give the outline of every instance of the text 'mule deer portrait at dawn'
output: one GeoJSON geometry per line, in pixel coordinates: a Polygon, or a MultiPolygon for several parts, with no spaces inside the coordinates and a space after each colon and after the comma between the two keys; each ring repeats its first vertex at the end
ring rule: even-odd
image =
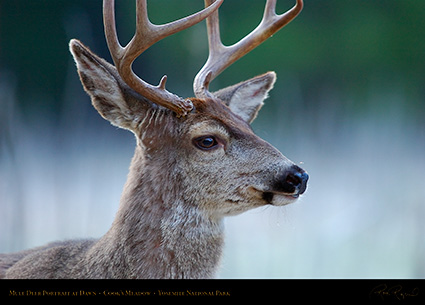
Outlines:
{"type": "Polygon", "coordinates": [[[250,126],[275,82],[275,72],[270,72],[215,92],[209,92],[209,83],[230,65],[264,41],[297,16],[303,5],[302,0],[297,0],[293,8],[281,15],[275,13],[276,0],[267,0],[262,21],[251,33],[232,46],[223,46],[220,37],[218,9],[224,0],[205,0],[205,9],[185,18],[163,25],[153,25],[148,18],[146,0],[136,0],[136,34],[125,48],[120,45],[115,26],[114,0],[104,0],[103,7],[105,34],[114,65],[98,57],[78,40],[70,40],[70,50],[75,60],[81,81],[93,104],[101,116],[116,126],[129,130],[135,134],[137,143],[118,211],[109,231],[98,240],[77,240],[52,243],[42,247],[16,253],[0,255],[0,277],[9,278],[212,278],[218,270],[223,244],[223,217],[267,205],[282,206],[293,202],[305,192],[308,176],[306,172],[285,157],[275,148],[254,134],[250,126]],[[206,18],[210,57],[194,79],[193,88],[196,97],[184,99],[166,90],[166,76],[162,78],[157,87],[147,83],[134,74],[131,64],[141,53],[163,38],[190,27],[206,18]]]}

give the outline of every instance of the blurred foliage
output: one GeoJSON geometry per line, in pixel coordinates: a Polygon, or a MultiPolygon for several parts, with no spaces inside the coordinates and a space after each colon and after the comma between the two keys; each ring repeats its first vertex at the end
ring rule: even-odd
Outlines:
{"type": "MultiPolygon", "coordinates": [[[[341,111],[360,114],[369,109],[385,110],[387,97],[395,98],[402,112],[419,120],[425,112],[425,44],[424,35],[425,23],[425,1],[411,0],[377,0],[371,1],[349,0],[306,0],[304,9],[300,16],[283,30],[223,73],[211,86],[216,89],[269,70],[276,70],[280,79],[274,96],[294,99],[306,110],[305,114],[312,115],[324,107],[335,107],[341,111]]],[[[71,59],[67,47],[70,38],[79,38],[100,56],[110,59],[103,36],[102,11],[102,0],[12,0],[0,0],[0,72],[12,72],[17,84],[17,98],[24,113],[36,108],[52,115],[60,113],[69,76],[76,77],[75,70],[70,73],[71,59]]],[[[165,72],[169,77],[168,88],[183,96],[192,96],[192,79],[207,58],[207,41],[205,35],[205,22],[192,28],[165,39],[147,51],[136,62],[135,69],[140,76],[156,84],[165,72]]],[[[227,0],[223,5],[220,12],[223,41],[227,44],[234,43],[256,26],[261,18],[265,1],[227,0]]],[[[155,23],[164,23],[194,12],[202,8],[203,0],[150,0],[149,4],[150,18],[155,23]]],[[[117,12],[118,28],[122,42],[127,42],[134,32],[134,0],[117,0],[117,12]]],[[[279,0],[277,9],[279,13],[291,7],[294,1],[279,0]]]]}

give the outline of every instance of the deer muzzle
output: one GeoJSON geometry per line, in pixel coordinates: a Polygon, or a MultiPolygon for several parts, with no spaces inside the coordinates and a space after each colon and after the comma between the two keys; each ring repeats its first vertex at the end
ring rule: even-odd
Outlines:
{"type": "Polygon", "coordinates": [[[276,195],[296,199],[307,190],[307,182],[309,177],[307,173],[302,169],[296,165],[293,165],[275,180],[272,184],[270,190],[263,192],[263,199],[272,205],[276,195]]]}

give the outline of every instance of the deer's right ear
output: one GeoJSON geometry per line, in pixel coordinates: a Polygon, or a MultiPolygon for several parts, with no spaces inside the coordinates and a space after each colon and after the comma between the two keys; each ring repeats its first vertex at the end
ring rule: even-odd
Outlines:
{"type": "Polygon", "coordinates": [[[92,103],[96,110],[106,119],[116,126],[131,130],[134,123],[134,112],[131,106],[124,97],[125,85],[118,74],[115,67],[93,53],[77,39],[70,40],[70,50],[76,63],[80,79],[86,92],[90,95],[92,103]]]}

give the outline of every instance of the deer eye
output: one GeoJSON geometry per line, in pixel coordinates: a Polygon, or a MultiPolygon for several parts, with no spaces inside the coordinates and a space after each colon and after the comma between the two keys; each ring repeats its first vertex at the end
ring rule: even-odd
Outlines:
{"type": "Polygon", "coordinates": [[[202,150],[209,150],[215,148],[218,144],[218,142],[214,136],[203,136],[193,140],[194,145],[198,148],[202,150]]]}

